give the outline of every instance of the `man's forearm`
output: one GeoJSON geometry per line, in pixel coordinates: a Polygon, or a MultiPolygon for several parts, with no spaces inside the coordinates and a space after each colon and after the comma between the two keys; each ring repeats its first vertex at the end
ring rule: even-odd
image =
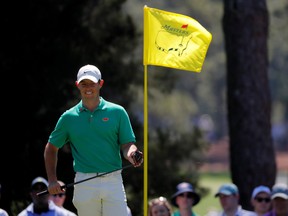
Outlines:
{"type": "Polygon", "coordinates": [[[45,148],[44,155],[45,166],[48,180],[49,183],[57,181],[57,177],[56,173],[57,165],[58,157],[57,159],[58,154],[58,150],[56,147],[52,147],[51,144],[47,144],[45,148]]]}

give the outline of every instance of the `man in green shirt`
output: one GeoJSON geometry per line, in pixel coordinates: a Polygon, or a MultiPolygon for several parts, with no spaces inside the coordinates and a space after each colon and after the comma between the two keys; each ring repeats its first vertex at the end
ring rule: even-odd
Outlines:
{"type": "Polygon", "coordinates": [[[54,130],[50,135],[44,153],[45,165],[49,183],[48,190],[50,194],[57,194],[63,192],[61,188],[56,174],[57,160],[57,151],[65,144],[69,142],[70,144],[74,161],[73,165],[75,173],[75,182],[108,172],[111,173],[73,186],[74,192],[73,203],[77,209],[78,215],[83,216],[97,215],[106,216],[116,215],[119,216],[127,216],[127,204],[126,195],[122,179],[121,171],[110,172],[114,170],[121,170],[122,165],[121,150],[124,157],[135,167],[141,166],[143,160],[142,153],[137,149],[135,136],[126,110],[122,106],[104,100],[100,95],[100,89],[103,87],[104,81],[101,77],[101,72],[95,65],[85,65],[78,70],[76,85],[80,92],[81,98],[79,103],[63,113],[59,119],[54,130]],[[136,152],[141,154],[140,160],[136,160],[133,156],[136,152]]]}

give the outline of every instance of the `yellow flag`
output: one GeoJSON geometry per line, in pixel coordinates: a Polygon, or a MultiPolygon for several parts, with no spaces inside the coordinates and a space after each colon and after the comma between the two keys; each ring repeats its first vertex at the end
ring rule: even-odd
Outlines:
{"type": "Polygon", "coordinates": [[[187,16],[144,6],[144,36],[143,65],[154,65],[186,70],[196,72],[201,72],[208,48],[212,39],[212,34],[208,32],[205,28],[194,19],[187,16]]]}

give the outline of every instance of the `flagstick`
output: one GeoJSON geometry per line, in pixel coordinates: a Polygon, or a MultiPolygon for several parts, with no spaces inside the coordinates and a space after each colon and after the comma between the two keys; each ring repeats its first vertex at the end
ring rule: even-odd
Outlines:
{"type": "Polygon", "coordinates": [[[144,199],[143,197],[144,203],[144,207],[143,205],[144,212],[144,216],[148,216],[148,173],[148,86],[148,82],[147,65],[144,65],[144,96],[143,94],[144,102],[144,170],[144,187],[143,191],[144,199]]]}

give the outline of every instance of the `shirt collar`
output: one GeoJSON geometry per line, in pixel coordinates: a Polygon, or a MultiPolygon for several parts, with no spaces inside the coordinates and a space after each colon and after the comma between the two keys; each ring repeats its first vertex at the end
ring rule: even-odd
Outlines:
{"type": "MultiPolygon", "coordinates": [[[[78,112],[80,113],[86,111],[88,111],[88,109],[83,106],[83,104],[82,100],[78,103],[77,108],[78,112]]],[[[99,110],[103,110],[105,105],[105,101],[100,95],[100,102],[98,106],[94,111],[99,110]]]]}

